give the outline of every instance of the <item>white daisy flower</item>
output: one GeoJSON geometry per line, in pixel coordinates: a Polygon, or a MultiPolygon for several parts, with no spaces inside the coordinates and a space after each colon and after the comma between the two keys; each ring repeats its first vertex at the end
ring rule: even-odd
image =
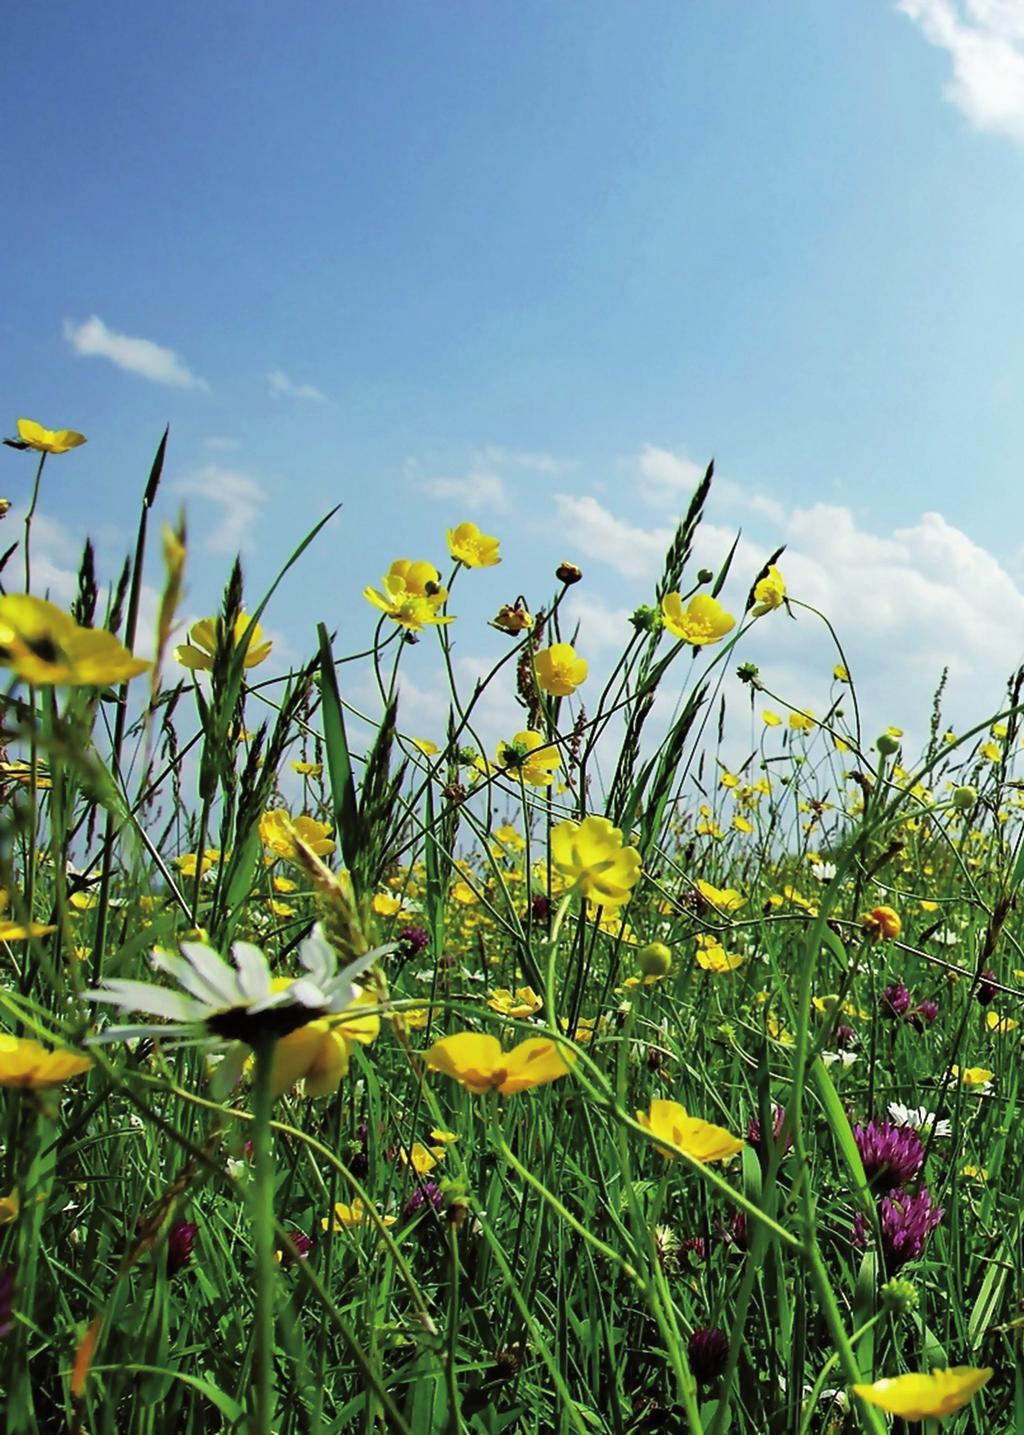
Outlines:
{"type": "Polygon", "coordinates": [[[837,868],[835,863],[822,861],[811,864],[811,872],[814,878],[821,883],[826,883],[830,881],[835,877],[837,868]]]}
{"type": "Polygon", "coordinates": [[[924,1107],[910,1108],[899,1102],[891,1102],[888,1106],[888,1114],[894,1123],[912,1128],[922,1136],[948,1137],[952,1135],[952,1123],[948,1120],[938,1118],[937,1114],[924,1107]]]}
{"type": "Polygon", "coordinates": [[[198,942],[181,943],[181,956],[156,948],[150,956],[153,967],[176,980],[183,991],[134,980],[111,978],[84,995],[91,1000],[161,1018],[161,1023],[109,1027],[88,1041],[102,1043],[144,1037],[203,1043],[241,1042],[251,1046],[264,1040],[281,1038],[312,1021],[345,1009],[361,994],[355,980],[380,957],[394,949],[392,945],[377,948],[339,970],[337,957],[318,924],[298,949],[305,975],[290,980],[273,977],[265,954],[252,943],[237,942],[232,946],[233,967],[209,946],[198,942]]]}

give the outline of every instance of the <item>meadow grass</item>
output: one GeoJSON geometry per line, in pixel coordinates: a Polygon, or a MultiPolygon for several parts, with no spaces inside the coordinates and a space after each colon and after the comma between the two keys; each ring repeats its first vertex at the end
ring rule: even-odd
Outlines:
{"type": "Polygon", "coordinates": [[[541,608],[510,604],[494,619],[494,669],[467,694],[456,683],[447,593],[498,559],[497,546],[467,524],[449,532],[453,574],[401,563],[371,596],[380,616],[372,650],[348,655],[312,613],[307,665],[277,676],[260,628],[275,590],[248,608],[238,565],[228,578],[222,610],[173,650],[188,548],[183,529],[162,534],[165,579],[156,637],[138,632],[142,571],[167,435],[145,485],[135,556],[106,591],[87,547],[70,617],[33,601],[30,521],[49,457],[67,451],[29,428],[21,443],[38,456],[33,497],[0,604],[0,659],[8,668],[0,825],[3,978],[0,987],[0,1373],[7,1430],[17,1432],[511,1432],[793,1435],[891,1428],[887,1414],[851,1386],[936,1369],[978,1370],[892,1407],[957,1432],[1024,1431],[1020,1366],[1022,1166],[1017,1114],[1024,959],[1015,902],[1024,867],[1019,673],[1000,710],[959,735],[945,730],[938,692],[924,751],[912,756],[899,733],[862,734],[855,690],[835,629],[785,590],[780,553],[757,574],[693,572],[691,550],[710,485],[710,470],[678,528],[650,606],[636,610],[619,659],[602,675],[581,665],[560,614],[579,571],[563,563],[541,608]],[[787,622],[787,607],[835,641],[831,708],[815,717],[765,687],[742,651],[749,625],[787,622]],[[415,639],[436,647],[436,683],[451,690],[447,735],[427,742],[401,704],[402,663],[415,639]],[[208,958],[188,943],[249,953],[244,991],[172,1010],[208,958]],[[477,733],[482,696],[495,686],[522,704],[521,729],[490,750],[477,733]],[[373,673],[378,711],[352,705],[353,674],[373,673]],[[727,712],[722,685],[738,669],[745,706],[727,712]],[[726,583],[748,598],[738,620],[722,608],[726,583]],[[161,986],[155,1021],[138,985],[161,986]]]}

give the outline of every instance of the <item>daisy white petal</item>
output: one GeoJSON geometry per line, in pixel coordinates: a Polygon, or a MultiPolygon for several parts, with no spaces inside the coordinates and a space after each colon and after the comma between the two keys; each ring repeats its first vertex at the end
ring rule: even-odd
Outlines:
{"type": "Polygon", "coordinates": [[[171,977],[206,1006],[215,1008],[225,1005],[225,998],[219,989],[211,984],[187,961],[182,957],[159,948],[154,948],[150,959],[153,967],[171,977]]]}
{"type": "Polygon", "coordinates": [[[253,1001],[265,995],[270,988],[271,979],[266,957],[259,947],[247,942],[239,941],[232,945],[232,954],[238,973],[238,984],[246,1000],[253,1001]]]}
{"type": "Polygon", "coordinates": [[[182,954],[204,981],[216,992],[223,1003],[229,1006],[237,1004],[243,1000],[240,990],[237,972],[231,968],[217,952],[205,944],[194,942],[182,942],[181,947],[182,954]]]}
{"type": "Polygon", "coordinates": [[[176,1022],[193,1022],[202,1018],[204,1009],[200,1003],[184,994],[143,982],[114,978],[108,980],[104,990],[90,991],[84,994],[92,1000],[114,1004],[122,1010],[131,1009],[166,1018],[176,1022]]]}

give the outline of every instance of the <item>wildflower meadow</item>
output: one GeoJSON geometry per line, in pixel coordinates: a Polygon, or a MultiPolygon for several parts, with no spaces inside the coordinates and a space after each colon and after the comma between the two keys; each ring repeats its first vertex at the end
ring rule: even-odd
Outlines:
{"type": "Polygon", "coordinates": [[[330,513],[280,563],[269,591],[249,592],[240,563],[226,565],[220,611],[185,622],[191,551],[186,523],[160,521],[166,433],[138,487],[138,542],[120,572],[100,573],[85,532],[75,601],[58,607],[32,564],[36,503],[86,438],[22,418],[4,453],[7,489],[17,492],[0,573],[0,661],[5,671],[0,778],[0,1387],[8,1432],[474,1435],[833,1435],[856,1431],[1024,1432],[1020,1088],[1024,951],[1018,891],[1024,878],[1023,668],[963,731],[946,726],[941,683],[913,748],[898,729],[864,731],[840,615],[816,612],[787,581],[785,551],[742,573],[728,547],[714,570],[695,567],[693,544],[714,480],[710,466],[681,516],[648,602],[623,621],[619,656],[599,663],[563,612],[565,596],[600,584],[553,535],[547,589],[527,592],[493,536],[458,511],[382,573],[341,574],[336,592],[309,592],[301,658],[276,665],[272,629],[278,584],[296,580],[330,513]],[[808,711],[803,693],[769,690],[745,648],[755,627],[793,622],[832,643],[828,710],[808,711]],[[501,596],[483,635],[491,669],[467,687],[454,660],[461,594],[480,583],[501,596]],[[413,657],[448,705],[445,730],[424,732],[402,680],[413,657]],[[496,743],[481,736],[479,715],[493,691],[515,699],[521,720],[496,743]],[[143,575],[160,595],[155,618],[143,619],[143,575]],[[346,641],[368,618],[371,644],[346,641]]]}

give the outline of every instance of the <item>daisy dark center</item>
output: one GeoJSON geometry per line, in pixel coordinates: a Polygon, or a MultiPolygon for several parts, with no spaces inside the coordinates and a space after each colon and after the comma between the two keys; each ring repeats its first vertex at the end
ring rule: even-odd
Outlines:
{"type": "Polygon", "coordinates": [[[251,1045],[260,1040],[280,1039],[301,1027],[324,1016],[324,1009],[295,1005],[287,1005],[254,1012],[246,1006],[239,1006],[215,1013],[205,1020],[207,1030],[223,1040],[242,1041],[251,1045]]]}

